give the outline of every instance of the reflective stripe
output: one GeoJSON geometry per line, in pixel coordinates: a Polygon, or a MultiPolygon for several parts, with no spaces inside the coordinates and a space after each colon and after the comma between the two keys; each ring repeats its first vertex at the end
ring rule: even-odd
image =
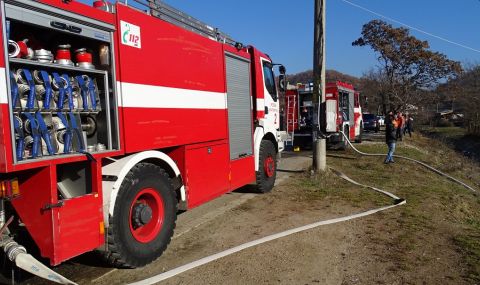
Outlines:
{"type": "Polygon", "coordinates": [[[210,109],[226,109],[226,93],[173,88],[160,86],[145,85],[129,83],[121,83],[122,95],[122,103],[123,107],[152,108],[167,108],[210,109]]]}
{"type": "Polygon", "coordinates": [[[7,81],[3,79],[7,79],[6,74],[5,68],[1,67],[3,68],[0,68],[0,103],[3,104],[9,103],[8,102],[8,95],[6,82],[7,81]]]}
{"type": "Polygon", "coordinates": [[[257,98],[256,101],[257,111],[265,111],[265,99],[261,98],[262,99],[257,98]]]}

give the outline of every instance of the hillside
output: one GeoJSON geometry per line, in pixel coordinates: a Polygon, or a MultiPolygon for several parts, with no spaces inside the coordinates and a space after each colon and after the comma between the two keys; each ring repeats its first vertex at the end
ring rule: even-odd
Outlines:
{"type": "MultiPolygon", "coordinates": [[[[335,70],[326,70],[326,78],[327,82],[338,81],[342,81],[350,83],[354,85],[356,89],[361,89],[362,84],[361,83],[361,79],[350,75],[339,72],[335,70]]],[[[289,83],[294,85],[298,83],[307,83],[312,81],[313,77],[313,70],[306,71],[294,74],[288,75],[287,76],[289,83]]]]}

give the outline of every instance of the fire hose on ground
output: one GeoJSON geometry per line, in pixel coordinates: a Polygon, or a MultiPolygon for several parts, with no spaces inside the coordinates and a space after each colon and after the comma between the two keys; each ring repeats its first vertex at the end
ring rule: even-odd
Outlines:
{"type": "MultiPolygon", "coordinates": [[[[418,164],[454,182],[473,192],[477,194],[477,190],[456,178],[452,177],[452,176],[441,171],[431,166],[424,162],[400,155],[394,155],[395,158],[398,158],[410,161],[418,164]]],[[[347,142],[354,151],[361,155],[366,156],[378,156],[385,157],[385,154],[371,153],[366,153],[359,150],[352,144],[346,135],[342,132],[340,132],[346,140],[347,142]]]]}
{"type": "MultiPolygon", "coordinates": [[[[8,219],[8,221],[5,221],[5,208],[4,201],[0,199],[0,246],[4,251],[8,259],[19,268],[20,268],[30,273],[38,276],[47,280],[61,284],[70,285],[75,285],[76,283],[57,273],[33,257],[32,255],[28,254],[25,247],[19,244],[10,237],[8,227],[13,222],[13,216],[8,219]]],[[[14,284],[14,277],[12,274],[12,284],[14,284]]]]}
{"type": "Polygon", "coordinates": [[[374,209],[343,217],[321,221],[285,231],[271,235],[236,246],[226,250],[200,259],[157,275],[131,284],[129,285],[138,285],[155,284],[159,282],[175,276],[187,271],[241,251],[261,244],[275,240],[294,234],[313,229],[322,226],[334,224],[364,217],[402,205],[406,203],[405,199],[397,198],[394,204],[374,209]]]}
{"type": "MultiPolygon", "coordinates": [[[[406,200],[395,195],[389,192],[375,187],[362,184],[352,179],[343,173],[332,168],[330,170],[343,179],[353,184],[361,187],[370,189],[387,196],[393,199],[393,204],[359,213],[347,216],[321,221],[281,232],[248,242],[226,250],[200,259],[149,278],[130,284],[131,285],[139,285],[154,284],[161,281],[175,276],[187,271],[243,250],[271,241],[278,239],[297,233],[323,226],[347,221],[364,217],[370,215],[396,207],[400,205],[406,204],[406,200]]],[[[421,161],[399,155],[395,155],[394,157],[403,159],[414,162],[458,184],[475,193],[479,193],[475,189],[463,182],[421,161]]],[[[373,154],[363,152],[354,147],[350,141],[343,132],[341,132],[352,149],[360,155],[369,156],[385,156],[385,154],[373,154]]]]}
{"type": "MultiPolygon", "coordinates": [[[[244,250],[252,247],[302,232],[323,226],[344,222],[364,217],[388,210],[398,206],[406,204],[406,200],[395,195],[387,191],[371,186],[362,184],[352,179],[343,173],[332,168],[329,168],[332,172],[341,178],[355,185],[372,190],[387,196],[393,199],[393,204],[350,215],[342,217],[320,221],[260,238],[200,259],[157,275],[131,284],[132,285],[137,285],[154,284],[211,262],[244,250]]],[[[30,255],[26,253],[25,248],[13,241],[4,244],[4,249],[9,259],[22,269],[46,279],[62,284],[76,284],[55,272],[39,262],[30,255]]],[[[394,157],[403,159],[417,163],[438,174],[452,181],[461,185],[476,194],[476,190],[463,182],[449,175],[444,173],[425,163],[405,156],[395,155],[394,157]]],[[[365,153],[357,149],[353,145],[343,133],[342,134],[352,149],[360,155],[369,156],[383,156],[386,154],[379,154],[365,153]]]]}
{"type": "Polygon", "coordinates": [[[70,285],[76,285],[76,283],[68,279],[57,273],[36,259],[31,255],[27,253],[25,248],[12,240],[4,245],[4,250],[8,258],[18,267],[30,273],[38,276],[47,280],[61,284],[70,285]]]}
{"type": "Polygon", "coordinates": [[[379,212],[388,210],[398,206],[406,204],[406,200],[395,195],[387,191],[382,190],[375,187],[362,184],[353,180],[341,172],[331,168],[330,169],[338,176],[355,185],[370,189],[387,196],[393,199],[393,203],[389,205],[342,217],[320,221],[299,227],[274,234],[255,240],[245,243],[223,251],[200,259],[149,278],[133,283],[129,285],[138,285],[155,284],[159,282],[175,276],[187,271],[206,264],[219,259],[249,248],[285,237],[322,226],[334,224],[364,217],[375,214],[379,212]]]}

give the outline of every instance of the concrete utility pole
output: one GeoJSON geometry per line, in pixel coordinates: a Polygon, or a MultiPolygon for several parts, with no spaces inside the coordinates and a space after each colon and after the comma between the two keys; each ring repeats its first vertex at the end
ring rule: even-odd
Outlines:
{"type": "Polygon", "coordinates": [[[314,49],[313,72],[314,70],[313,98],[312,98],[314,106],[318,106],[316,117],[316,123],[313,129],[313,171],[326,171],[326,140],[323,136],[319,138],[319,129],[323,135],[325,126],[324,117],[321,113],[325,111],[325,40],[326,4],[326,0],[315,0],[314,31],[314,49]]]}

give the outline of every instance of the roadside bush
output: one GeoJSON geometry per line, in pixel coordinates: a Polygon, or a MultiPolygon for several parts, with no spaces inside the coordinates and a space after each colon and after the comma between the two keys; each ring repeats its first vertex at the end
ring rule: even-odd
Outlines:
{"type": "Polygon", "coordinates": [[[480,124],[476,124],[472,122],[469,122],[467,129],[467,133],[471,135],[473,135],[480,136],[480,124]]]}
{"type": "Polygon", "coordinates": [[[435,126],[438,127],[452,127],[455,125],[452,122],[446,119],[438,119],[436,122],[435,126]]]}

